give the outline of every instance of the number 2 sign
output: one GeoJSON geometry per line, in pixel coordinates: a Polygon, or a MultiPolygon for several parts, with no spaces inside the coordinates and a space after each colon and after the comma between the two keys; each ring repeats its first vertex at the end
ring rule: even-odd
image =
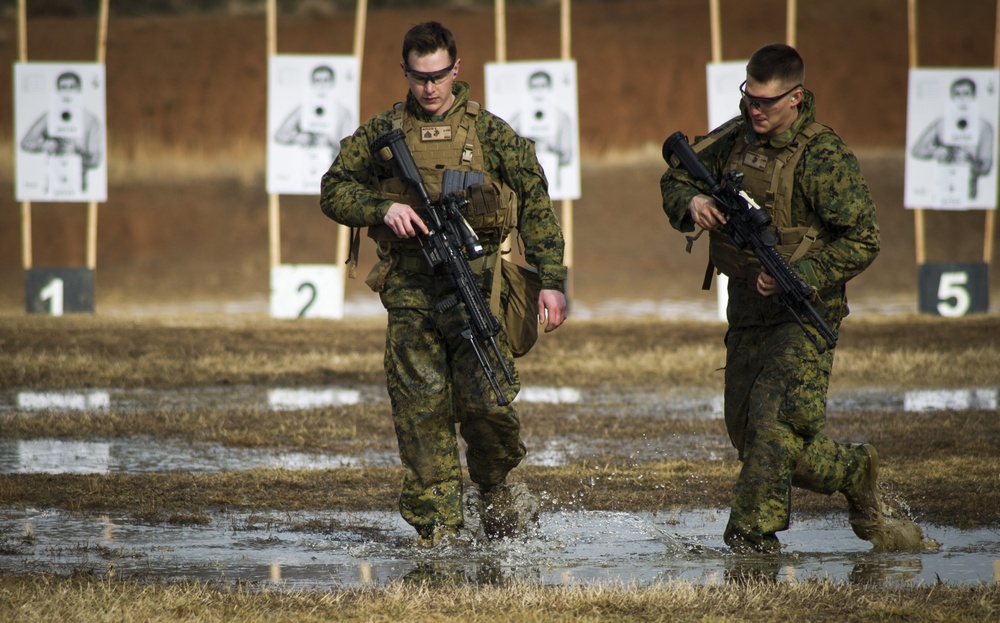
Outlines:
{"type": "Polygon", "coordinates": [[[271,316],[277,318],[343,318],[344,306],[343,278],[340,270],[334,265],[279,265],[271,268],[271,295],[270,306],[271,316]]]}

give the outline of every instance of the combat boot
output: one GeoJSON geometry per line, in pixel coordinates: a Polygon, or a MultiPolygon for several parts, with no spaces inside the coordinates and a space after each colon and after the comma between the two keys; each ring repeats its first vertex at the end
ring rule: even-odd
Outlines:
{"type": "Polygon", "coordinates": [[[424,530],[419,532],[416,544],[420,548],[428,549],[436,547],[443,543],[447,544],[460,541],[459,536],[460,532],[458,528],[446,526],[434,526],[432,530],[424,530]]]}
{"type": "Polygon", "coordinates": [[[849,518],[852,529],[859,538],[871,542],[875,551],[909,551],[933,548],[934,543],[931,539],[925,542],[921,529],[898,508],[889,502],[879,489],[878,478],[879,469],[877,452],[873,446],[865,444],[858,448],[863,457],[860,468],[863,472],[861,479],[853,490],[844,492],[849,505],[849,518]]]}
{"type": "Polygon", "coordinates": [[[499,539],[529,536],[537,530],[540,508],[537,500],[522,482],[511,485],[502,484],[480,490],[481,508],[480,520],[484,535],[490,539],[499,539]]]}

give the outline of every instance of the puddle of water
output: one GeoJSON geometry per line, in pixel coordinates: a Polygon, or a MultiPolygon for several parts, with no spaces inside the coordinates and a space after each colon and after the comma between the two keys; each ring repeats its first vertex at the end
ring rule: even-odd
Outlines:
{"type": "MultiPolygon", "coordinates": [[[[394,439],[359,449],[359,444],[347,442],[316,453],[228,447],[217,443],[193,443],[137,437],[78,441],[52,439],[0,440],[0,473],[136,473],[181,470],[199,473],[265,467],[312,469],[399,465],[394,439]]],[[[388,403],[384,386],[348,388],[327,386],[287,388],[217,387],[177,390],[90,390],[83,392],[0,392],[0,415],[38,412],[111,410],[126,412],[177,409],[244,408],[277,411],[320,408],[365,403],[388,403]]],[[[629,417],[651,417],[681,419],[722,419],[724,403],[720,392],[694,388],[671,388],[660,391],[613,392],[565,387],[526,386],[517,400],[528,403],[580,405],[580,418],[590,413],[627,413],[629,417]]],[[[732,451],[722,435],[705,436],[669,436],[638,444],[633,440],[626,441],[567,436],[546,440],[530,451],[527,461],[531,465],[560,466],[582,458],[600,458],[611,454],[630,456],[637,462],[658,460],[666,457],[717,460],[731,457],[732,451]]],[[[997,410],[999,388],[972,388],[967,389],[894,392],[878,389],[863,389],[832,393],[828,402],[831,416],[858,408],[926,412],[978,409],[997,410]]]]}
{"type": "Polygon", "coordinates": [[[361,392],[353,389],[323,388],[277,388],[269,390],[267,396],[268,406],[273,410],[284,410],[307,409],[358,404],[361,399],[361,392]]]}
{"type": "MultiPolygon", "coordinates": [[[[240,448],[212,442],[189,443],[177,440],[131,437],[122,439],[72,441],[50,438],[39,438],[20,440],[0,440],[0,474],[21,473],[82,474],[131,474],[182,471],[193,473],[209,473],[260,468],[280,468],[292,470],[313,470],[370,467],[398,467],[399,461],[394,439],[385,440],[384,449],[373,448],[368,443],[364,447],[320,452],[284,451],[267,448],[240,448]]],[[[647,462],[671,458],[720,460],[733,458],[734,452],[723,436],[704,437],[673,436],[638,444],[633,440],[612,440],[583,437],[546,439],[540,446],[532,446],[525,460],[526,465],[555,467],[567,465],[582,458],[594,459],[625,454],[636,462],[647,462]]],[[[466,457],[461,453],[463,466],[466,457]]]]}
{"type": "Polygon", "coordinates": [[[111,460],[111,444],[106,442],[78,441],[68,441],[49,439],[32,439],[13,442],[0,442],[0,471],[7,472],[64,474],[69,473],[107,473],[111,460]]]}
{"type": "Polygon", "coordinates": [[[32,391],[19,392],[16,396],[16,406],[22,410],[97,410],[109,408],[111,403],[109,391],[93,390],[95,391],[68,391],[64,392],[50,391],[44,391],[40,392],[32,391]]]}
{"type": "MultiPolygon", "coordinates": [[[[449,577],[475,582],[494,582],[514,578],[552,584],[611,582],[642,585],[669,580],[715,583],[744,570],[743,561],[728,554],[722,540],[727,511],[712,510],[678,513],[611,513],[571,511],[544,514],[539,538],[521,543],[481,543],[429,552],[413,548],[412,530],[394,513],[336,513],[225,515],[204,526],[144,525],[113,517],[90,517],[50,510],[0,508],[0,565],[11,570],[65,572],[77,570],[171,578],[268,583],[293,588],[379,584],[404,578],[449,577]],[[292,526],[306,522],[327,528],[299,531],[292,526]]],[[[362,449],[351,443],[319,453],[237,448],[216,444],[134,437],[125,439],[75,441],[54,439],[0,440],[0,473],[136,473],[180,470],[197,473],[269,467],[300,469],[399,465],[393,440],[362,449]]],[[[929,535],[944,544],[942,551],[911,554],[875,554],[851,532],[845,517],[796,522],[782,537],[787,552],[773,568],[752,570],[789,582],[815,578],[883,584],[934,583],[971,584],[1000,581],[1000,534],[996,531],[925,527],[929,535]]],[[[124,391],[57,393],[55,399],[19,399],[15,393],[0,394],[0,414],[62,409],[85,412],[95,410],[149,411],[176,408],[232,408],[236,405],[277,411],[386,400],[384,387],[271,389],[246,387],[167,391],[124,391]]],[[[526,388],[521,399],[527,402],[580,404],[581,418],[592,412],[622,412],[630,416],[707,419],[721,417],[721,397],[717,392],[676,388],[660,392],[613,393],[556,387],[526,388]]],[[[644,444],[570,436],[548,440],[527,455],[530,464],[557,466],[585,457],[624,452],[639,462],[689,455],[729,458],[733,452],[721,434],[711,438],[667,437],[644,444]]],[[[831,413],[858,408],[924,411],[997,408],[997,387],[962,390],[906,392],[863,390],[833,394],[830,401],[831,413]]]]}
{"type": "Polygon", "coordinates": [[[394,449],[383,451],[367,448],[362,452],[293,452],[268,449],[231,447],[216,443],[187,443],[173,440],[135,437],[102,441],[67,441],[56,439],[0,440],[0,473],[72,473],[76,474],[153,473],[175,471],[203,473],[259,468],[283,468],[288,470],[399,466],[398,452],[394,449]]]}
{"type": "Polygon", "coordinates": [[[915,412],[949,410],[966,410],[973,409],[996,410],[998,406],[998,390],[981,389],[935,390],[920,390],[907,392],[904,398],[904,410],[908,412],[915,412]]]}
{"type": "MultiPolygon", "coordinates": [[[[143,410],[177,408],[255,408],[274,411],[323,408],[357,404],[389,402],[383,386],[339,387],[334,386],[267,388],[244,386],[240,387],[211,387],[157,390],[18,391],[0,392],[0,414],[45,411],[143,410]]],[[[595,411],[627,409],[630,416],[643,416],[718,419],[723,418],[723,398],[721,392],[696,388],[671,388],[658,391],[636,391],[590,390],[572,387],[524,386],[515,401],[521,403],[552,404],[582,404],[595,411]]],[[[867,388],[831,392],[828,402],[830,414],[859,408],[923,412],[977,409],[996,410],[1000,404],[1000,387],[928,389],[900,391],[867,388]]]]}
{"type": "Polygon", "coordinates": [[[579,389],[568,387],[544,387],[526,386],[521,389],[514,402],[543,403],[551,404],[566,403],[579,403],[582,398],[582,393],[579,389]]]}
{"type": "Polygon", "coordinates": [[[481,542],[424,550],[413,547],[413,531],[394,513],[335,513],[230,515],[203,526],[135,525],[110,516],[88,517],[53,511],[0,509],[0,564],[12,571],[40,571],[60,573],[82,570],[125,576],[136,574],[154,578],[274,584],[291,589],[349,587],[413,578],[447,578],[476,583],[492,583],[516,578],[548,585],[620,583],[641,586],[669,580],[713,584],[747,570],[786,582],[816,579],[884,585],[933,584],[939,580],[958,585],[1000,582],[1000,539],[997,531],[926,527],[928,534],[944,544],[939,552],[879,554],[854,536],[844,518],[797,521],[782,537],[786,553],[767,567],[728,554],[721,538],[727,516],[725,511],[703,510],[679,513],[563,512],[542,514],[539,536],[525,541],[481,542]],[[330,527],[321,532],[292,529],[305,522],[330,527]]]}

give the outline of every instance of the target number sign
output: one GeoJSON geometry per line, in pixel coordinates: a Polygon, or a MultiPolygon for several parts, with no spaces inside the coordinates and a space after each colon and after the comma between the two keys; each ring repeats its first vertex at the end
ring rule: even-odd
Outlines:
{"type": "Polygon", "coordinates": [[[334,265],[280,265],[272,267],[270,280],[271,290],[270,309],[272,318],[343,318],[344,312],[343,272],[334,265]]]}
{"type": "Polygon", "coordinates": [[[924,264],[919,267],[919,312],[949,317],[961,317],[971,313],[983,313],[988,311],[988,266],[984,263],[962,264],[947,263],[949,264],[924,264]]]}
{"type": "Polygon", "coordinates": [[[33,313],[61,316],[65,313],[94,313],[94,278],[92,269],[66,268],[41,268],[39,269],[28,269],[25,276],[26,292],[26,312],[33,313]]]}

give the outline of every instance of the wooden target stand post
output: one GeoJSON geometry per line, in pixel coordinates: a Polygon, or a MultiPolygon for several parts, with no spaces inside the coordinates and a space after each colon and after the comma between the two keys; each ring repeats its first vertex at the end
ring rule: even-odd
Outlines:
{"type": "MultiPolygon", "coordinates": [[[[336,259],[334,264],[281,264],[280,205],[279,193],[269,191],[268,196],[269,261],[270,271],[270,315],[277,318],[343,318],[346,280],[346,264],[349,248],[349,227],[337,224],[336,259]]],[[[356,60],[357,74],[354,79],[360,85],[368,0],[357,0],[353,53],[356,60]]],[[[277,17],[276,0],[267,0],[267,51],[269,63],[268,89],[276,87],[271,82],[277,78],[270,73],[271,60],[277,59],[277,17]]],[[[318,173],[315,182],[317,190],[322,173],[318,173]]]]}
{"type": "MultiPolygon", "coordinates": [[[[995,194],[993,207],[985,210],[985,225],[983,259],[981,263],[926,263],[926,253],[924,208],[914,208],[916,261],[918,268],[918,312],[951,317],[960,317],[972,313],[986,313],[989,309],[989,267],[993,253],[993,242],[995,226],[996,198],[995,194]]],[[[908,0],[909,62],[910,70],[918,68],[917,0],[908,0]]],[[[1000,1],[998,1],[996,22],[993,67],[1000,68],[1000,1]]]]}
{"type": "MultiPolygon", "coordinates": [[[[572,292],[574,270],[573,269],[574,247],[573,222],[573,199],[569,198],[561,198],[560,221],[563,232],[565,245],[564,250],[564,262],[568,270],[565,292],[568,301],[572,292]]],[[[506,22],[506,5],[505,0],[496,0],[494,4],[495,14],[495,46],[496,64],[504,64],[508,62],[507,55],[506,22]]],[[[560,0],[560,61],[571,61],[571,11],[570,0],[560,0]]],[[[504,244],[507,251],[516,246],[512,233],[504,244]]]]}
{"type": "MultiPolygon", "coordinates": [[[[711,131],[739,113],[739,104],[738,85],[744,80],[746,61],[723,62],[720,0],[709,0],[710,20],[711,60],[707,69],[709,121],[707,131],[711,131]]],[[[726,275],[716,272],[714,277],[717,299],[717,316],[719,320],[727,320],[728,293],[727,289],[728,279],[726,275]]],[[[786,43],[795,48],[797,35],[797,0],[786,0],[786,43]]]]}
{"type": "MultiPolygon", "coordinates": [[[[96,268],[96,250],[98,201],[88,201],[86,224],[86,251],[85,268],[37,268],[33,266],[32,227],[32,208],[30,199],[21,202],[22,265],[25,272],[25,290],[26,312],[59,316],[65,313],[94,313],[94,272],[96,268]]],[[[109,4],[107,0],[102,0],[99,9],[96,62],[101,67],[105,62],[109,4]]],[[[26,0],[18,0],[18,56],[20,64],[28,64],[26,0]]],[[[57,197],[43,201],[61,202],[57,197]]]]}

